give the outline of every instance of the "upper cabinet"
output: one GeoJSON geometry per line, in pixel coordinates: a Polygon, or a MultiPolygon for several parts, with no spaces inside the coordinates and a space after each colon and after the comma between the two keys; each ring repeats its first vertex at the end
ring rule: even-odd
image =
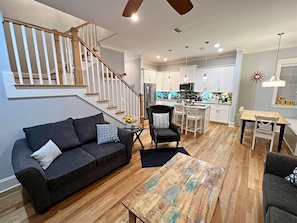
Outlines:
{"type": "Polygon", "coordinates": [[[157,72],[154,70],[148,70],[144,69],[143,71],[144,79],[144,83],[157,83],[157,72]]]}
{"type": "Polygon", "coordinates": [[[227,67],[211,68],[197,69],[195,75],[194,74],[195,90],[197,92],[207,91],[212,92],[232,92],[233,81],[234,67],[235,66],[229,66],[227,67]],[[202,77],[205,73],[208,78],[204,81],[202,77]]]}
{"type": "Polygon", "coordinates": [[[196,71],[196,67],[198,66],[194,65],[189,65],[191,66],[181,67],[180,70],[180,83],[190,83],[194,82],[194,76],[196,71]],[[186,77],[186,81],[185,79],[186,77]]]}
{"type": "Polygon", "coordinates": [[[231,67],[222,67],[220,68],[219,85],[219,91],[222,92],[232,92],[233,86],[234,68],[234,66],[229,66],[231,67]]]}
{"type": "Polygon", "coordinates": [[[157,83],[157,91],[168,91],[166,92],[173,91],[179,91],[180,77],[180,72],[157,72],[157,79],[156,77],[157,83]]]}

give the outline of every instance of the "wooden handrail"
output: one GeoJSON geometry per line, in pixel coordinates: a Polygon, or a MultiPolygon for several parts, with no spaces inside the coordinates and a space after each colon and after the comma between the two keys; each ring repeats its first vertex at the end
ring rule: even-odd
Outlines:
{"type": "Polygon", "coordinates": [[[87,46],[85,42],[81,39],[79,37],[79,41],[83,44],[82,45],[88,49],[88,51],[92,53],[93,55],[94,56],[102,63],[112,72],[116,75],[119,80],[123,83],[138,97],[140,97],[138,93],[132,88],[128,85],[126,81],[124,81],[124,79],[115,71],[104,61],[103,62],[102,58],[97,55],[96,52],[94,52],[91,48],[87,46]]]}
{"type": "Polygon", "coordinates": [[[49,29],[44,27],[39,26],[30,24],[25,22],[20,21],[13,19],[9,19],[11,18],[4,17],[4,22],[11,22],[17,25],[24,25],[24,26],[29,28],[33,28],[40,31],[44,31],[55,34],[65,37],[71,38],[71,35],[64,33],[58,31],[53,29],[49,29]]]}
{"type": "Polygon", "coordinates": [[[64,32],[65,34],[70,33],[71,33],[71,29],[73,29],[73,28],[78,30],[79,29],[83,27],[89,25],[87,24],[92,24],[90,22],[86,22],[78,26],[70,28],[70,29],[64,32]]]}

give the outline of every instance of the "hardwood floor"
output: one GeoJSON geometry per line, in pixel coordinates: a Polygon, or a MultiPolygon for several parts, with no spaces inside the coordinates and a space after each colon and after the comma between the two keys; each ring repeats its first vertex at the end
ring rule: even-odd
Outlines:
{"type": "MultiPolygon", "coordinates": [[[[254,151],[251,151],[251,144],[250,139],[245,139],[241,145],[239,139],[240,131],[238,127],[233,128],[222,124],[210,123],[208,132],[193,138],[193,133],[188,133],[188,136],[183,135],[180,143],[192,156],[208,162],[225,168],[225,178],[222,191],[211,222],[216,223],[236,222],[237,223],[249,222],[254,223],[263,222],[262,199],[262,180],[265,156],[269,148],[269,142],[264,140],[260,140],[256,143],[254,151]]],[[[148,178],[157,168],[141,168],[141,164],[139,151],[141,147],[138,141],[133,145],[133,153],[132,158],[129,164],[120,168],[56,205],[43,215],[36,214],[28,200],[20,188],[18,188],[0,195],[0,222],[74,222],[128,222],[128,211],[121,203],[122,198],[136,187],[141,182],[148,178]]],[[[148,127],[145,130],[141,135],[141,139],[146,149],[152,148],[148,127]]],[[[291,154],[285,143],[283,143],[281,153],[286,154],[291,154]]],[[[174,141],[173,143],[160,145],[160,147],[175,147],[174,141]]],[[[274,151],[278,142],[276,137],[274,151]]]]}

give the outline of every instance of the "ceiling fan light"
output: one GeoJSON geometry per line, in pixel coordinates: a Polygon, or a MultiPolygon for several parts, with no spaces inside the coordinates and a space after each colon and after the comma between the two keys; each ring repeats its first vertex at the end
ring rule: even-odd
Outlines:
{"type": "Polygon", "coordinates": [[[273,76],[269,79],[266,81],[262,82],[262,87],[284,87],[286,84],[286,82],[282,80],[281,80],[277,77],[275,75],[273,76]]]}

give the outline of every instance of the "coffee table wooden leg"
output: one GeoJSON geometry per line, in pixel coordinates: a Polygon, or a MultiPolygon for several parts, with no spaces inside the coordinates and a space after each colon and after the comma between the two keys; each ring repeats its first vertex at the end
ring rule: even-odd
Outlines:
{"type": "Polygon", "coordinates": [[[129,210],[129,223],[136,223],[136,216],[133,212],[129,210]]]}

